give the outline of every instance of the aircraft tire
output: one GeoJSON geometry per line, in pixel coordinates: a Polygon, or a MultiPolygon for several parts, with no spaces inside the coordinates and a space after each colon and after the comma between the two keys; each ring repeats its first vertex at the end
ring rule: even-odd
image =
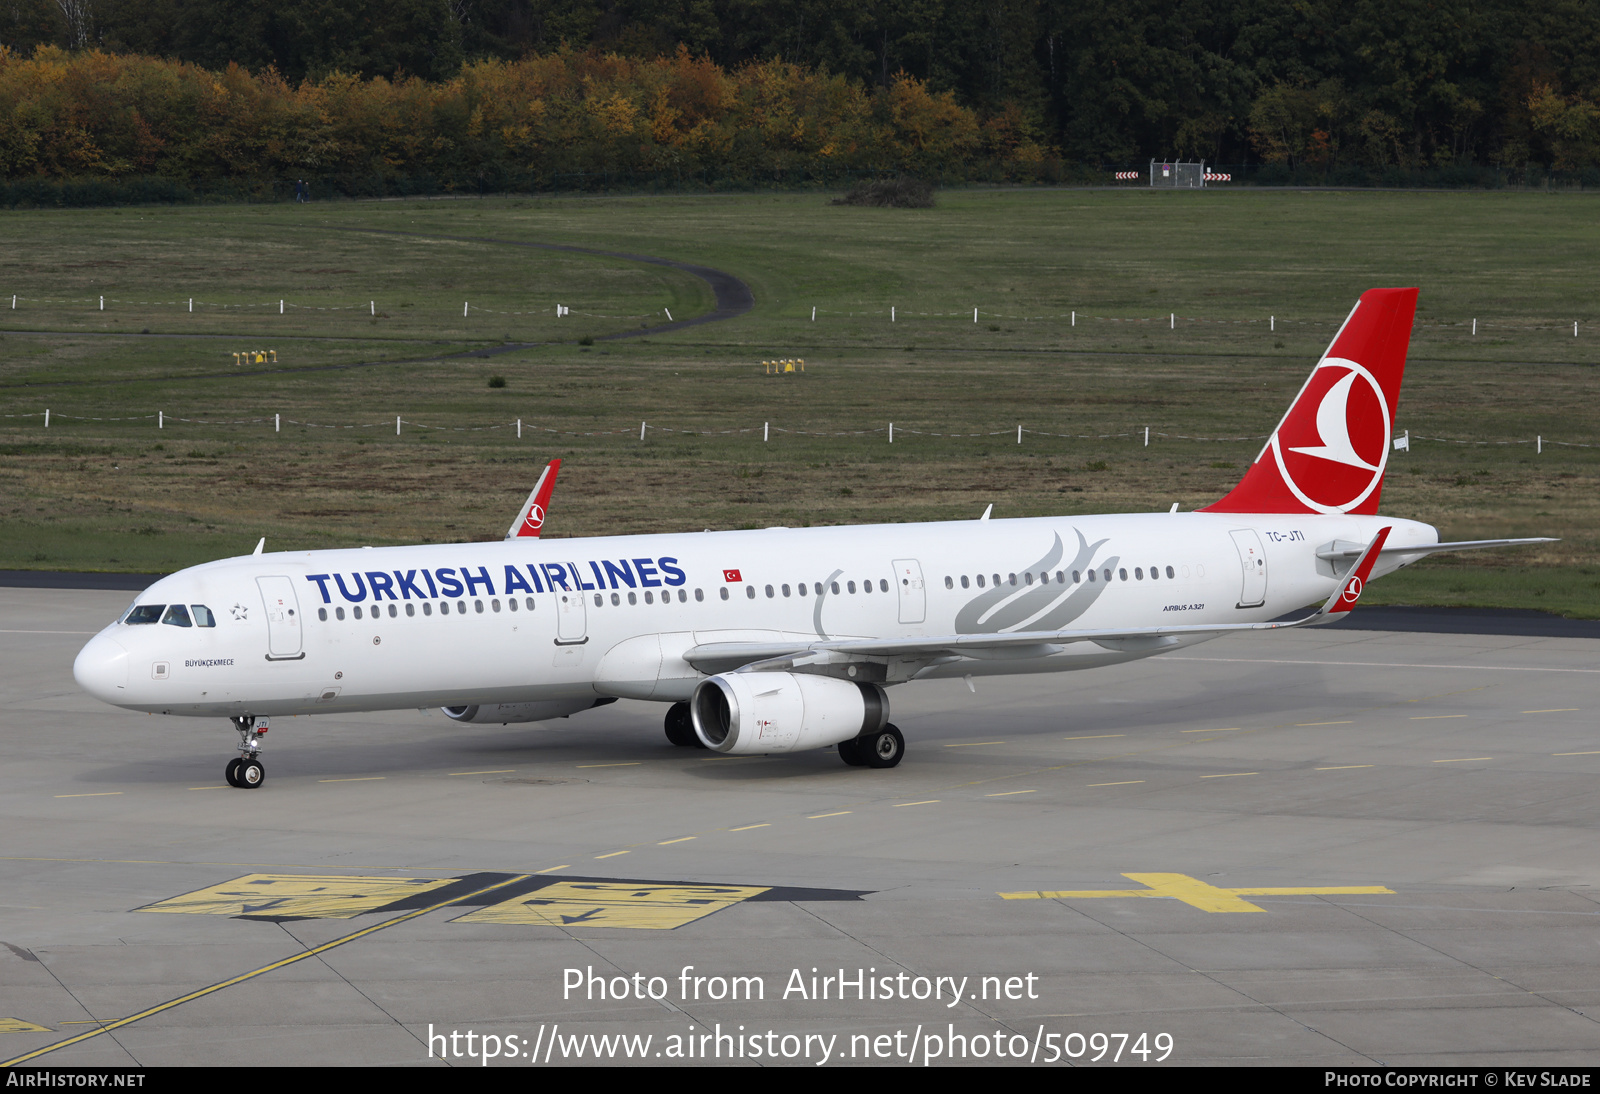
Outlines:
{"type": "Polygon", "coordinates": [[[700,740],[694,729],[690,715],[690,705],[686,702],[677,702],[670,707],[665,717],[664,726],[666,735],[669,741],[676,746],[705,748],[700,740]]]}
{"type": "Polygon", "coordinates": [[[236,771],[237,786],[248,789],[258,788],[264,781],[265,776],[264,767],[259,759],[250,758],[241,761],[236,771]]]}
{"type": "Polygon", "coordinates": [[[848,765],[858,767],[867,765],[864,742],[860,737],[838,742],[837,749],[840,758],[848,765]]]}
{"type": "Polygon", "coordinates": [[[236,757],[229,761],[225,770],[225,778],[229,785],[235,787],[241,787],[242,784],[238,781],[237,774],[239,766],[243,763],[242,758],[236,757]]]}
{"type": "Polygon", "coordinates": [[[905,750],[904,738],[899,729],[893,724],[886,724],[882,730],[856,739],[862,748],[867,766],[882,769],[896,767],[903,757],[905,750]]]}

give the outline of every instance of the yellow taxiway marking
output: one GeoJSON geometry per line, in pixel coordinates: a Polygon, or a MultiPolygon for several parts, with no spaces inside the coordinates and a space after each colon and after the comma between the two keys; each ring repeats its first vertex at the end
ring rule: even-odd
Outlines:
{"type": "Polygon", "coordinates": [[[214,786],[192,787],[186,789],[192,791],[223,789],[228,789],[228,787],[223,785],[218,785],[214,786]]]}
{"type": "Polygon", "coordinates": [[[542,874],[570,868],[570,864],[566,864],[562,865],[554,866],[535,871],[533,872],[536,874],[542,874]]]}
{"type": "Polygon", "coordinates": [[[1321,767],[1314,769],[1318,771],[1323,771],[1342,770],[1364,768],[1370,768],[1375,765],[1340,765],[1342,766],[1321,767]]]}
{"type": "Polygon", "coordinates": [[[576,765],[579,769],[612,767],[625,766],[638,766],[643,762],[620,762],[618,763],[590,764],[586,765],[576,765]]]}
{"type": "Polygon", "coordinates": [[[57,798],[71,798],[97,796],[118,796],[124,792],[96,792],[94,793],[86,793],[64,794],[53,795],[57,798]]]}
{"type": "Polygon", "coordinates": [[[1249,775],[1256,775],[1260,772],[1243,772],[1241,773],[1226,773],[1200,776],[1200,778],[1208,779],[1212,778],[1235,777],[1249,775]]]}
{"type": "Polygon", "coordinates": [[[135,909],[148,912],[224,915],[234,916],[255,914],[324,918],[352,918],[411,895],[441,888],[456,879],[442,879],[266,874],[251,874],[135,909]]]}
{"type": "Polygon", "coordinates": [[[1576,752],[1552,754],[1554,756],[1567,756],[1590,755],[1600,755],[1600,751],[1586,751],[1582,752],[1576,752]]]}
{"type": "Polygon", "coordinates": [[[1566,712],[1577,712],[1580,708],[1550,708],[1549,709],[1531,710],[1520,712],[1526,714],[1537,713],[1566,712]]]}
{"type": "Polygon", "coordinates": [[[14,1017],[2,1017],[0,1021],[0,1033],[51,1032],[49,1027],[39,1025],[14,1017]]]}
{"type": "Polygon", "coordinates": [[[101,1025],[106,1024],[102,1021],[98,1020],[84,1020],[80,1021],[77,1020],[73,1021],[65,1021],[57,1023],[62,1026],[71,1025],[101,1025]]]}
{"type": "Polygon", "coordinates": [[[340,783],[362,781],[382,781],[387,777],[377,776],[375,777],[355,777],[332,779],[321,779],[317,781],[320,783],[340,783]]]}
{"type": "Polygon", "coordinates": [[[1063,740],[1077,740],[1100,739],[1119,738],[1125,736],[1125,734],[1106,734],[1102,735],[1076,736],[1063,738],[1063,740]]]}
{"type": "Polygon", "coordinates": [[[841,811],[839,812],[829,813],[809,816],[805,819],[821,819],[829,817],[833,817],[843,815],[847,815],[853,811],[841,811]]]}
{"type": "Polygon", "coordinates": [[[1216,733],[1240,731],[1241,727],[1230,727],[1232,728],[1210,729],[1202,729],[1184,730],[1178,732],[1182,733],[1216,733]]]}
{"type": "Polygon", "coordinates": [[[1490,757],[1471,757],[1469,758],[1461,758],[1439,759],[1430,762],[1438,763],[1461,762],[1488,761],[1494,758],[1490,757]]]}
{"type": "Polygon", "coordinates": [[[1452,714],[1450,715],[1420,716],[1411,716],[1408,720],[1432,720],[1456,718],[1463,718],[1469,716],[1465,714],[1452,714]]]}
{"type": "Polygon", "coordinates": [[[663,846],[696,839],[696,836],[690,836],[686,837],[682,837],[666,841],[662,841],[658,844],[663,846]]]}
{"type": "Polygon", "coordinates": [[[749,825],[730,829],[730,831],[736,832],[771,826],[770,822],[764,822],[764,823],[749,825]]]}
{"type": "Polygon", "coordinates": [[[1006,792],[1001,792],[988,794],[985,796],[1006,796],[1033,793],[1038,791],[1031,788],[1027,790],[1021,790],[1006,792]]]}
{"type": "Polygon", "coordinates": [[[1001,745],[1007,743],[1004,741],[988,741],[984,742],[977,742],[955,743],[946,744],[943,746],[949,748],[958,747],[974,747],[986,745],[1001,745]]]}
{"type": "Polygon", "coordinates": [[[596,860],[609,858],[630,853],[627,849],[618,851],[595,856],[594,857],[596,860]]]}
{"type": "Polygon", "coordinates": [[[1086,784],[1090,787],[1100,787],[1122,785],[1132,785],[1142,783],[1146,780],[1130,780],[1132,781],[1113,782],[1094,784],[1086,784]]]}
{"type": "Polygon", "coordinates": [[[1338,721],[1315,722],[1309,723],[1296,723],[1296,727],[1322,726],[1340,724],[1353,724],[1353,720],[1340,720],[1338,721]]]}
{"type": "Polygon", "coordinates": [[[1219,888],[1189,876],[1175,873],[1123,873],[1125,877],[1148,888],[1137,890],[1049,891],[998,893],[1004,899],[1082,899],[1154,897],[1176,899],[1204,911],[1223,913],[1263,912],[1267,910],[1242,899],[1246,896],[1328,895],[1368,895],[1393,894],[1393,890],[1380,886],[1322,887],[1265,887],[1219,888]]]}
{"type": "Polygon", "coordinates": [[[635,885],[607,882],[560,882],[498,904],[475,910],[453,921],[460,922],[651,929],[672,929],[768,891],[766,887],[698,885],[635,885]]]}
{"type": "Polygon", "coordinates": [[[0,1061],[0,1067],[12,1067],[64,1047],[79,1043],[255,977],[321,954],[376,932],[451,905],[468,900],[527,879],[528,875],[517,875],[470,893],[405,913],[277,961],[146,1009],[121,1019],[103,1024],[98,1028],[52,1044],[10,1060],[0,1061]]]}
{"type": "Polygon", "coordinates": [[[893,803],[892,806],[896,808],[928,804],[933,804],[940,803],[941,800],[936,799],[932,800],[928,800],[912,802],[893,803]]]}
{"type": "Polygon", "coordinates": [[[513,773],[516,769],[498,769],[496,770],[459,772],[448,773],[453,776],[459,776],[476,775],[500,773],[513,773]]]}

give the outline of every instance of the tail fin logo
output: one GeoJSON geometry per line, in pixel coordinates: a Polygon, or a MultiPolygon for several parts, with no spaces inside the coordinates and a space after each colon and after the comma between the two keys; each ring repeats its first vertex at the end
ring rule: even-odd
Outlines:
{"type": "Polygon", "coordinates": [[[537,535],[542,528],[546,514],[543,506],[535,503],[528,508],[524,518],[524,526],[526,531],[522,534],[537,535]]]}
{"type": "Polygon", "coordinates": [[[1363,591],[1363,583],[1360,576],[1352,576],[1346,585],[1341,601],[1354,606],[1363,591]]]}
{"type": "Polygon", "coordinates": [[[1329,514],[1349,512],[1362,504],[1381,483],[1389,452],[1390,412],[1382,387],[1368,369],[1346,358],[1328,357],[1321,362],[1298,399],[1269,442],[1284,483],[1300,502],[1314,511],[1329,514]]]}

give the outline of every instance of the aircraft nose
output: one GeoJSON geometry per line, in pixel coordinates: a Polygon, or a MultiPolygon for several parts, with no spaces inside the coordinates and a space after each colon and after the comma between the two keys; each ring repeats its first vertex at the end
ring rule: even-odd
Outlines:
{"type": "Polygon", "coordinates": [[[81,650],[74,663],[74,678],[83,689],[102,701],[115,704],[125,695],[130,659],[128,651],[111,637],[98,634],[81,650]]]}

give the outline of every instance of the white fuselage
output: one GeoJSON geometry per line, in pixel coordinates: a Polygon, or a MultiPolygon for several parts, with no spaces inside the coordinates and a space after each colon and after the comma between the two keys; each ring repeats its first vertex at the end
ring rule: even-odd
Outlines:
{"type": "MultiPolygon", "coordinates": [[[[415,546],[245,556],[197,566],[160,580],[138,597],[136,606],[187,605],[191,624],[114,622],[89,642],[74,665],[78,681],[97,698],[124,708],[177,715],[280,715],[621,697],[685,701],[705,674],[683,660],[683,651],[708,644],[1265,621],[1329,597],[1344,569],[1316,557],[1335,543],[1363,545],[1384,525],[1392,525],[1391,546],[1436,543],[1438,534],[1428,524],[1371,516],[1192,513],[1064,517],[415,546]]],[[[1040,655],[1036,650],[887,666],[886,681],[1070,670],[1132,660],[1152,652],[1080,642],[1040,655]]],[[[1373,577],[1398,567],[1381,561],[1373,577]]]]}

